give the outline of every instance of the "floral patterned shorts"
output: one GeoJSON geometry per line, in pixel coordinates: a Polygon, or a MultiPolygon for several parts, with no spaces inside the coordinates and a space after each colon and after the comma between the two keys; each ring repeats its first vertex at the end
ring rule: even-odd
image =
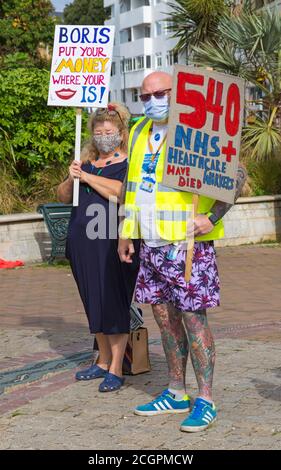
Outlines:
{"type": "Polygon", "coordinates": [[[176,260],[172,261],[167,259],[167,255],[172,245],[153,248],[148,246],[142,241],[140,256],[141,263],[136,285],[135,298],[136,302],[141,303],[155,304],[172,303],[178,310],[185,311],[196,311],[215,307],[220,304],[220,288],[218,272],[213,242],[195,242],[191,278],[188,284],[184,279],[185,267],[186,251],[180,249],[177,254],[176,260]]]}

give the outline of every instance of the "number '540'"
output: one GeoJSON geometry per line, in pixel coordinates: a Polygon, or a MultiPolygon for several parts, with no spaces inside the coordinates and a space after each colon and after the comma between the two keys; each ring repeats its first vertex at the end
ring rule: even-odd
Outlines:
{"type": "MultiPolygon", "coordinates": [[[[179,119],[181,123],[188,126],[196,129],[200,129],[206,124],[207,118],[207,113],[213,114],[212,127],[212,131],[218,131],[221,125],[220,121],[224,110],[222,103],[222,99],[224,83],[211,78],[208,80],[206,97],[198,90],[188,88],[187,84],[199,86],[204,86],[204,82],[206,78],[205,75],[182,72],[178,72],[178,81],[176,103],[189,106],[195,110],[189,113],[180,113],[179,119]]],[[[225,105],[225,129],[228,135],[233,137],[238,133],[240,118],[240,90],[236,83],[231,83],[228,87],[225,105]]]]}

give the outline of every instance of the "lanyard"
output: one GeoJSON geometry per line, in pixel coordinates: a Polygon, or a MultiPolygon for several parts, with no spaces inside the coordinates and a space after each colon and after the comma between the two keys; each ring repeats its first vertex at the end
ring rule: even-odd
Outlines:
{"type": "Polygon", "coordinates": [[[148,140],[148,144],[151,155],[151,162],[152,164],[160,151],[166,140],[167,136],[167,133],[165,136],[162,140],[162,141],[158,147],[158,148],[155,153],[153,150],[153,147],[151,141],[151,137],[152,129],[150,128],[148,140]]]}

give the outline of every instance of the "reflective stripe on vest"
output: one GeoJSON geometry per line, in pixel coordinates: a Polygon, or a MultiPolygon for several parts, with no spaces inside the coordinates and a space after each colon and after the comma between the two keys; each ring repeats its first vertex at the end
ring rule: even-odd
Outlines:
{"type": "Polygon", "coordinates": [[[131,149],[135,147],[136,141],[144,127],[149,122],[149,118],[147,118],[145,117],[139,121],[134,125],[130,134],[128,146],[128,158],[130,161],[131,153],[131,149]]]}

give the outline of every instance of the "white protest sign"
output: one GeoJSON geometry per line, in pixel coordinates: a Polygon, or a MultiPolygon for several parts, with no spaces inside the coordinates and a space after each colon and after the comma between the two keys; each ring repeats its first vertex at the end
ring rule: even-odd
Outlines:
{"type": "Polygon", "coordinates": [[[244,80],[234,76],[220,73],[207,69],[183,66],[175,66],[168,127],[167,148],[163,177],[163,184],[177,189],[194,193],[233,204],[235,194],[237,169],[238,165],[244,104],[244,80]]]}
{"type": "Polygon", "coordinates": [[[54,106],[91,107],[95,108],[100,107],[106,107],[108,102],[108,97],[115,26],[73,25],[56,25],[54,43],[48,101],[48,105],[54,106]]]}

